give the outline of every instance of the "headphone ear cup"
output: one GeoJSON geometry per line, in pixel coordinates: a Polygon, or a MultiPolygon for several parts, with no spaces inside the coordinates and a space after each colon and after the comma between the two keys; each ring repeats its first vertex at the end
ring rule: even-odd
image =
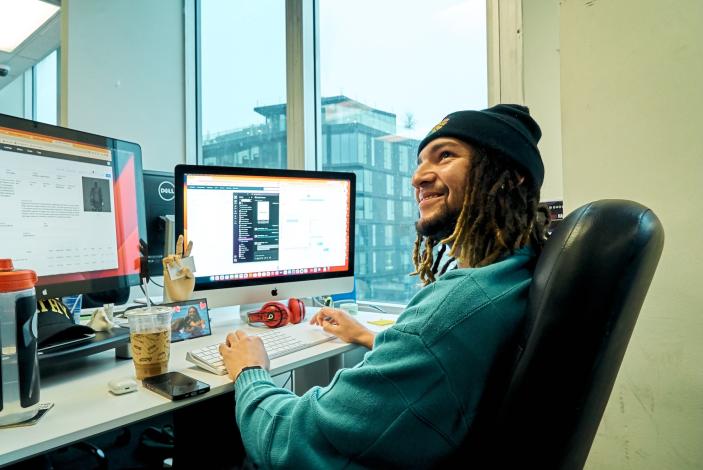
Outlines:
{"type": "Polygon", "coordinates": [[[295,324],[300,323],[305,317],[306,310],[305,309],[305,305],[303,301],[299,299],[295,298],[290,298],[288,304],[288,309],[291,315],[290,321],[295,324]]]}
{"type": "Polygon", "coordinates": [[[259,310],[248,313],[248,323],[262,323],[271,328],[276,328],[286,325],[289,321],[291,316],[290,312],[286,306],[279,302],[268,302],[259,310]]]}
{"type": "Polygon", "coordinates": [[[263,323],[270,328],[275,328],[285,326],[289,321],[291,317],[291,314],[288,308],[283,304],[279,302],[268,302],[263,306],[261,310],[269,313],[271,318],[263,323]]]}

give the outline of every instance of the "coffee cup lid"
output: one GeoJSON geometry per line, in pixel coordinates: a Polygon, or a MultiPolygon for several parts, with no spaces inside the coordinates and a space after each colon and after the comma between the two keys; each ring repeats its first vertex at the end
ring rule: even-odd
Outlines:
{"type": "Polygon", "coordinates": [[[170,307],[162,306],[152,306],[150,307],[142,307],[129,310],[125,312],[125,316],[128,317],[132,316],[151,315],[170,313],[173,311],[170,307]]]}

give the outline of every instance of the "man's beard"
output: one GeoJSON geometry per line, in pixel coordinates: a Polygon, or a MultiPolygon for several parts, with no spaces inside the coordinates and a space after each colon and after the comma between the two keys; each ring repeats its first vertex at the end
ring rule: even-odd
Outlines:
{"type": "Polygon", "coordinates": [[[446,205],[435,215],[426,219],[420,218],[416,221],[415,226],[417,233],[422,236],[430,237],[438,241],[450,236],[454,231],[460,212],[459,210],[450,211],[446,205]]]}

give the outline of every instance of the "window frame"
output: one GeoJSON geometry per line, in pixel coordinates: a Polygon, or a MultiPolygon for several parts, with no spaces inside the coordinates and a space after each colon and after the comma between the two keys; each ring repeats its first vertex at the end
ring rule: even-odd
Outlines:
{"type": "MultiPolygon", "coordinates": [[[[319,0],[285,0],[286,32],[286,79],[287,169],[322,170],[325,151],[332,149],[331,141],[322,140],[321,115],[322,108],[320,87],[319,0]]],[[[522,22],[521,12],[522,0],[516,0],[516,4],[509,8],[500,9],[500,0],[486,0],[487,68],[488,101],[489,106],[511,97],[514,102],[523,102],[522,81],[522,61],[520,28],[514,28],[522,22]],[[515,78],[502,84],[501,77],[509,75],[515,78]]],[[[186,80],[186,162],[191,163],[202,163],[202,133],[200,39],[200,5],[203,0],[185,0],[186,40],[185,52],[186,80]]],[[[374,142],[367,142],[366,165],[389,172],[387,158],[379,161],[374,142]]],[[[371,197],[359,194],[363,199],[363,217],[373,216],[373,206],[371,197]]],[[[370,258],[364,258],[372,269],[377,263],[377,252],[373,251],[370,258]]],[[[393,200],[393,210],[405,213],[408,209],[403,201],[400,208],[393,200]]],[[[383,303],[391,311],[402,308],[401,304],[383,303]]],[[[360,191],[368,194],[371,190],[363,180],[360,191]]],[[[361,303],[378,303],[373,298],[361,303]]],[[[404,182],[400,179],[394,181],[394,185],[404,182]]],[[[368,256],[365,252],[357,258],[368,256]]],[[[372,230],[372,236],[376,236],[376,230],[372,230]]]]}

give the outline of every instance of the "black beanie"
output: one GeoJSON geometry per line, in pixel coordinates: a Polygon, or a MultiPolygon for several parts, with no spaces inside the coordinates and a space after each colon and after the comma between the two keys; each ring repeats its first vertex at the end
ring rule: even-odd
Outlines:
{"type": "Polygon", "coordinates": [[[418,155],[426,145],[433,140],[440,137],[453,137],[474,145],[498,152],[516,163],[522,168],[526,170],[539,189],[542,185],[544,177],[544,167],[537,144],[541,136],[540,127],[530,115],[527,107],[515,104],[499,104],[490,108],[479,111],[472,110],[455,112],[448,115],[430,131],[420,144],[418,150],[418,155]]]}

